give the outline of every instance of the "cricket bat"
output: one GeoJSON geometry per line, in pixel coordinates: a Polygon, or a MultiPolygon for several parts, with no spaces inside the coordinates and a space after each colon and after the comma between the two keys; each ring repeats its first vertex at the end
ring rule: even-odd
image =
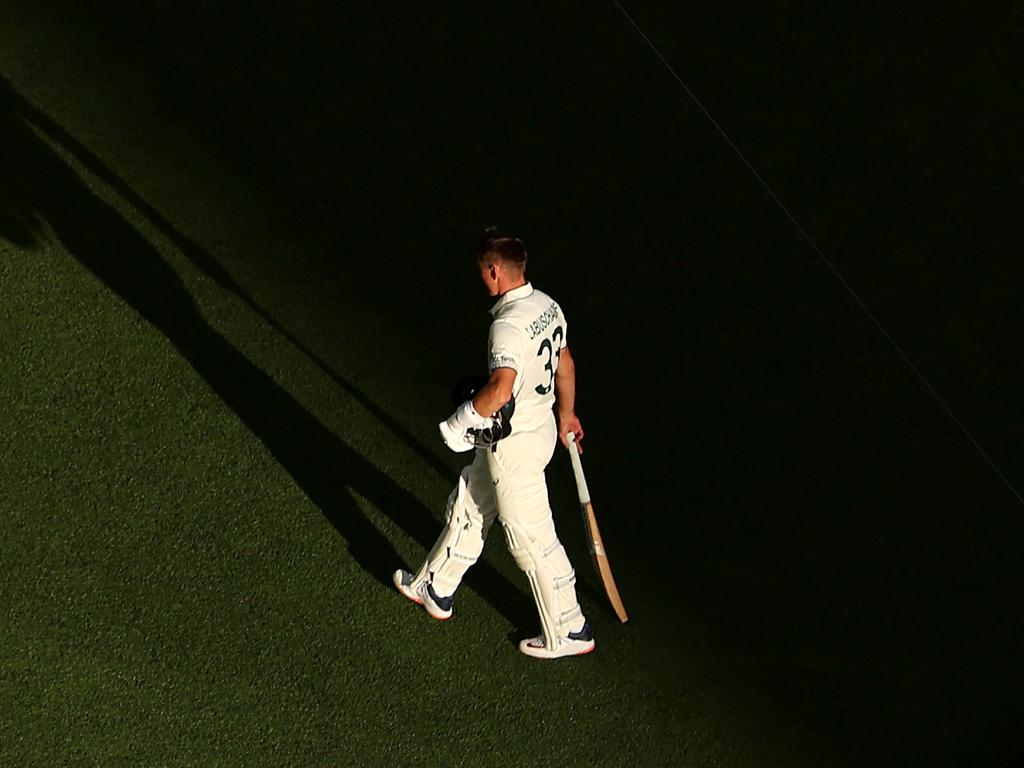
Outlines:
{"type": "Polygon", "coordinates": [[[568,436],[570,456],[579,497],[589,549],[595,567],[608,598],[620,621],[624,623],[629,619],[614,580],[597,522],[583,470],[580,456],[574,433],[569,432],[568,436]]]}

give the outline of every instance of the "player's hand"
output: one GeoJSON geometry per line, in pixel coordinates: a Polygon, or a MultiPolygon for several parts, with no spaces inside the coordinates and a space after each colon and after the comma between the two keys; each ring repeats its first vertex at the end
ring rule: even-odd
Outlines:
{"type": "Polygon", "coordinates": [[[447,421],[443,421],[438,424],[442,440],[448,448],[454,452],[459,453],[465,452],[474,448],[474,444],[466,429],[451,426],[447,421]]]}
{"type": "Polygon", "coordinates": [[[465,452],[476,446],[474,438],[469,431],[490,426],[493,422],[491,418],[482,416],[475,411],[472,400],[467,400],[461,404],[449,418],[439,423],[439,430],[443,441],[448,448],[457,453],[465,452]]]}
{"type": "Polygon", "coordinates": [[[564,447],[569,448],[569,443],[568,432],[574,433],[577,446],[581,455],[583,452],[582,440],[584,435],[584,431],[581,423],[575,413],[560,415],[558,419],[558,425],[559,437],[564,447]]]}

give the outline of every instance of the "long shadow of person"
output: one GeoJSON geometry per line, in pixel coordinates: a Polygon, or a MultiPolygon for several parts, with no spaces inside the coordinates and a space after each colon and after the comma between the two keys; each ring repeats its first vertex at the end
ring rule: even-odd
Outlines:
{"type": "MultiPolygon", "coordinates": [[[[393,546],[367,518],[352,495],[353,491],[367,499],[425,548],[432,545],[439,523],[415,498],[334,434],[270,377],[251,362],[204,320],[182,281],[157,250],[110,205],[94,194],[42,137],[73,149],[80,146],[19,96],[5,80],[0,82],[0,237],[26,248],[37,242],[41,222],[46,223],[69,253],[166,337],[225,404],[229,406],[305,492],[345,540],[354,559],[380,583],[390,585],[390,571],[402,561],[393,546]]],[[[532,617],[527,596],[487,563],[480,563],[469,586],[517,627],[525,629],[532,617]]],[[[178,242],[192,248],[192,259],[214,260],[179,236],[178,242]]],[[[100,162],[89,155],[88,163],[95,168],[100,162]]]]}
{"type": "Polygon", "coordinates": [[[365,409],[390,432],[400,439],[443,478],[450,478],[451,470],[405,428],[402,424],[374,402],[361,390],[336,372],[316,353],[284,327],[261,306],[250,295],[213,256],[183,234],[112,171],[93,153],[48,116],[23,99],[14,94],[21,117],[46,136],[52,138],[77,161],[144,217],[201,271],[222,289],[234,295],[254,314],[284,338],[365,409]]]}

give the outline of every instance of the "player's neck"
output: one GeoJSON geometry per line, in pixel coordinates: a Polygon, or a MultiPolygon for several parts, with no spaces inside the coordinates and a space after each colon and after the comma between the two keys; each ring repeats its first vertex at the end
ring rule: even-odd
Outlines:
{"type": "Polygon", "coordinates": [[[517,279],[506,284],[503,280],[500,284],[499,282],[497,297],[500,297],[511,291],[526,285],[528,281],[526,280],[525,276],[517,279]]]}

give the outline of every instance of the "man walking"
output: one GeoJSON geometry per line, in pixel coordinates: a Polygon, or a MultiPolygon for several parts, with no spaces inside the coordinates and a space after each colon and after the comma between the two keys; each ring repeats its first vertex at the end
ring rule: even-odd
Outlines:
{"type": "Polygon", "coordinates": [[[526,573],[540,618],[541,635],[520,642],[521,652],[541,659],[586,654],[596,646],[575,594],[575,573],[554,528],[544,473],[558,439],[567,446],[570,431],[579,443],[584,433],[575,411],[575,369],[567,344],[567,324],[559,304],[525,280],[527,254],[521,239],[488,230],[476,254],[481,277],[491,296],[499,299],[490,311],[493,317],[488,340],[488,379],[481,389],[439,426],[443,441],[456,453],[475,449],[474,459],[463,471],[447,503],[446,526],[416,574],[400,569],[392,576],[396,588],[438,620],[450,618],[455,594],[466,572],[479,559],[487,533],[496,518],[500,521],[510,550],[519,568],[526,573]]]}

